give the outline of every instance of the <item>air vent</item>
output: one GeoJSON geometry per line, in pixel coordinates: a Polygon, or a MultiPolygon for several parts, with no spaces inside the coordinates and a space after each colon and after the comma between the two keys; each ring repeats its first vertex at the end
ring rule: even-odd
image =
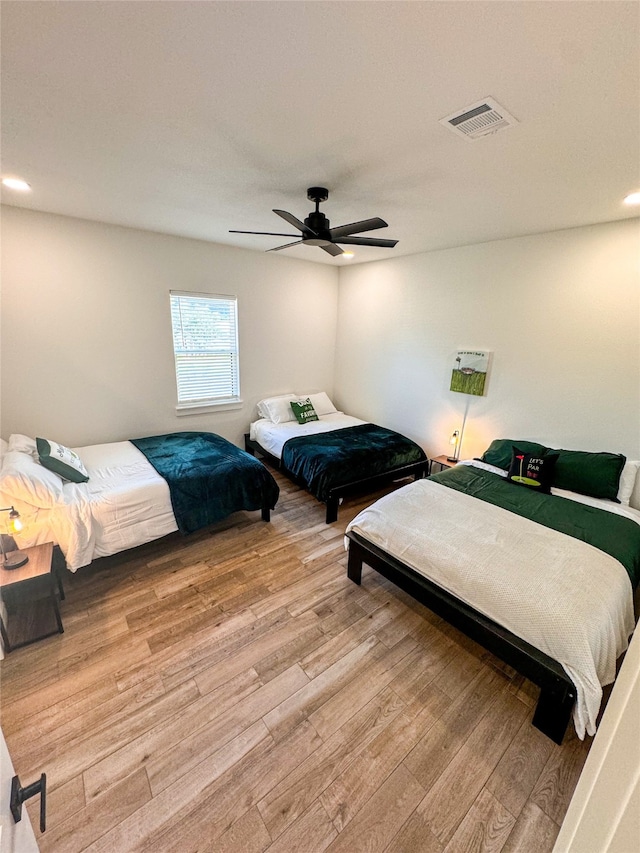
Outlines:
{"type": "Polygon", "coordinates": [[[511,115],[494,100],[489,97],[466,108],[462,112],[458,112],[440,120],[440,123],[449,128],[457,134],[471,140],[477,139],[487,135],[495,133],[518,123],[516,119],[511,115]]]}

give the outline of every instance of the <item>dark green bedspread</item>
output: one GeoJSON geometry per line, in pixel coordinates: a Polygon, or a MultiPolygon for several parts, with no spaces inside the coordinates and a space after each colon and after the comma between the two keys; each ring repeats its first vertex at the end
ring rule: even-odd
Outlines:
{"type": "Polygon", "coordinates": [[[183,533],[189,533],[220,520],[238,510],[274,509],[279,495],[279,487],[270,473],[258,460],[220,436],[204,432],[180,432],[131,440],[169,485],[171,501],[178,528],[183,533]]]}
{"type": "Polygon", "coordinates": [[[460,491],[585,542],[611,555],[623,565],[629,576],[634,590],[640,579],[640,525],[630,519],[562,497],[541,493],[507,481],[498,475],[472,466],[457,466],[434,475],[430,479],[450,488],[460,491]]]}
{"type": "Polygon", "coordinates": [[[368,423],[327,432],[291,438],[283,446],[281,461],[284,467],[291,476],[319,500],[328,501],[331,489],[379,475],[383,475],[403,466],[427,461],[426,454],[415,442],[399,433],[373,424],[368,423]]]}

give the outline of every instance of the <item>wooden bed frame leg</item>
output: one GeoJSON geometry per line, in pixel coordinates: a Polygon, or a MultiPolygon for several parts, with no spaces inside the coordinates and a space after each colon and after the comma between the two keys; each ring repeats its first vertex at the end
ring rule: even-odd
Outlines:
{"type": "Polygon", "coordinates": [[[348,552],[348,559],[347,572],[349,579],[358,585],[361,585],[362,569],[363,561],[361,556],[351,541],[348,552]]]}
{"type": "Polygon", "coordinates": [[[337,497],[331,497],[327,500],[326,519],[326,523],[329,524],[337,521],[338,516],[339,498],[337,497]]]}
{"type": "Polygon", "coordinates": [[[542,688],[534,714],[532,724],[540,730],[557,744],[562,744],[567,727],[570,721],[576,696],[575,689],[565,684],[559,684],[553,687],[542,688]]]}
{"type": "Polygon", "coordinates": [[[262,520],[266,522],[270,522],[270,508],[267,506],[263,507],[262,506],[261,514],[262,520]]]}

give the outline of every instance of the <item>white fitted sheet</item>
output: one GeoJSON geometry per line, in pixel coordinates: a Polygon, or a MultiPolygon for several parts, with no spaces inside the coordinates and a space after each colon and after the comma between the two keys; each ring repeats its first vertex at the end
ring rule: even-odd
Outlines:
{"type": "MultiPolygon", "coordinates": [[[[616,660],[626,648],[634,626],[632,585],[623,566],[613,557],[584,542],[430,480],[420,480],[380,499],[364,510],[346,527],[362,536],[559,662],[578,688],[573,720],[579,737],[594,733],[604,685],[614,681],[616,660]]],[[[640,523],[640,511],[623,506],[558,491],[563,496],[603,508],[640,523]]],[[[505,473],[481,463],[469,463],[499,473],[505,473]]]]}
{"type": "Polygon", "coordinates": [[[280,460],[284,444],[288,439],[300,436],[320,433],[360,425],[367,422],[340,412],[335,412],[321,417],[317,421],[313,421],[303,424],[298,424],[297,421],[275,424],[269,420],[261,419],[250,424],[250,438],[256,441],[267,451],[280,460]]]}

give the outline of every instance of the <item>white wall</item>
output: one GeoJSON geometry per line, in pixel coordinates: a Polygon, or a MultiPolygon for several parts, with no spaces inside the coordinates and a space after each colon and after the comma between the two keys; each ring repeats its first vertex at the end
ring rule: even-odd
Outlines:
{"type": "Polygon", "coordinates": [[[343,409],[407,433],[433,455],[448,451],[447,438],[467,415],[461,455],[478,455],[494,437],[536,438],[550,445],[579,449],[612,450],[640,459],[640,221],[632,220],[428,253],[339,269],[304,261],[8,207],[2,207],[1,436],[14,432],[39,433],[74,446],[181,429],[213,430],[240,444],[261,396],[280,392],[326,389],[343,409]],[[214,415],[177,417],[168,302],[169,289],[237,294],[239,301],[243,409],[214,415]],[[449,392],[450,369],[457,348],[483,347],[494,351],[484,398],[449,392]]]}
{"type": "Polygon", "coordinates": [[[405,257],[341,269],[335,387],[337,400],[355,414],[410,434],[431,456],[449,452],[448,437],[467,415],[461,457],[477,456],[496,437],[536,439],[550,446],[589,450],[609,450],[640,459],[640,220],[628,220],[405,257]],[[462,347],[493,350],[485,397],[473,397],[448,390],[455,352],[462,347]]]}
{"type": "Polygon", "coordinates": [[[334,267],[187,239],[107,225],[4,206],[2,210],[2,419],[0,434],[6,439],[12,432],[43,435],[73,446],[181,430],[211,430],[240,445],[261,397],[281,392],[333,391],[338,272],[334,267]],[[242,409],[214,414],[177,416],[169,301],[169,289],[228,294],[238,296],[242,409]]]}
{"type": "Polygon", "coordinates": [[[637,850],[640,837],[640,632],[636,631],[625,657],[579,780],[574,792],[554,848],[554,853],[627,853],[637,850]]]}

